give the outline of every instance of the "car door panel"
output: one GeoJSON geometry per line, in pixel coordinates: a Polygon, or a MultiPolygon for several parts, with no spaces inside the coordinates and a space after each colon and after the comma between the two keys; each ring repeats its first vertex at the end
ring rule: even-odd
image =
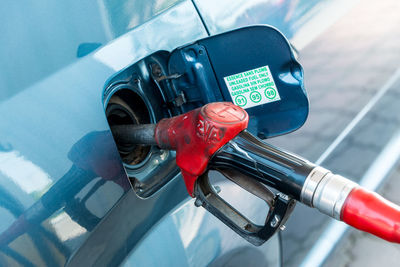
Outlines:
{"type": "MultiPolygon", "coordinates": [[[[0,180],[1,188],[9,193],[8,198],[1,199],[1,216],[7,219],[2,220],[0,241],[3,248],[1,255],[2,261],[9,264],[24,263],[31,263],[35,265],[63,265],[77,254],[77,250],[90,239],[110,212],[131,190],[130,186],[114,143],[105,115],[103,101],[103,90],[108,78],[117,72],[151,53],[160,50],[171,50],[178,46],[207,35],[191,2],[185,1],[159,15],[92,53],[59,70],[47,77],[2,99],[0,106],[0,110],[3,115],[0,119],[1,165],[0,180]],[[46,249],[48,253],[39,253],[46,249]]],[[[137,226],[136,237],[117,255],[108,255],[107,262],[114,265],[121,261],[139,238],[171,208],[187,196],[182,192],[175,195],[171,194],[169,205],[158,205],[160,212],[156,212],[152,205],[144,205],[141,209],[148,208],[141,214],[145,217],[131,223],[137,226]],[[143,219],[145,225],[140,225],[143,219]]],[[[87,257],[93,260],[109,248],[111,243],[105,242],[94,247],[87,257]]],[[[112,228],[117,229],[125,222],[123,217],[114,217],[112,228]]],[[[132,196],[130,205],[134,214],[133,207],[141,205],[138,197],[132,196]]],[[[160,203],[156,200],[167,198],[165,194],[159,194],[146,203],[160,203]]],[[[118,232],[119,237],[123,235],[123,231],[118,232]]]]}

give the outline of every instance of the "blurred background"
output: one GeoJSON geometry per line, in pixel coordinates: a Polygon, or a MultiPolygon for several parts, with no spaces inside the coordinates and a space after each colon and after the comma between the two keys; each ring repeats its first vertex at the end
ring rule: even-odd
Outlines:
{"type": "MultiPolygon", "coordinates": [[[[310,100],[310,111],[308,120],[300,130],[289,135],[268,140],[269,142],[305,157],[370,188],[376,190],[393,202],[400,203],[400,166],[398,161],[400,154],[400,30],[400,2],[395,0],[377,1],[365,0],[363,1],[324,1],[313,7],[307,14],[313,14],[310,19],[299,27],[289,38],[299,52],[299,59],[305,70],[305,84],[310,100]]],[[[320,266],[399,266],[400,258],[400,247],[386,242],[370,235],[346,228],[343,224],[333,221],[313,210],[298,204],[283,233],[284,266],[320,266]]]]}

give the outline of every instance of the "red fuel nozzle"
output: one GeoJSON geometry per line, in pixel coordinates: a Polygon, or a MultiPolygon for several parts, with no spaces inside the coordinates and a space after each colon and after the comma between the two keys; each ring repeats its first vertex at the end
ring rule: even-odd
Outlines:
{"type": "Polygon", "coordinates": [[[400,207],[382,197],[375,192],[371,192],[361,187],[355,187],[350,193],[346,199],[341,212],[341,220],[350,225],[358,229],[372,234],[391,242],[400,243],[400,207]]]}
{"type": "Polygon", "coordinates": [[[155,140],[159,147],[176,150],[176,163],[180,168],[189,194],[193,197],[194,184],[198,176],[202,174],[206,171],[209,161],[215,152],[242,131],[247,128],[248,122],[248,115],[243,109],[228,102],[217,102],[208,104],[202,107],[176,117],[161,120],[157,125],[155,129],[155,140]]]}
{"type": "Polygon", "coordinates": [[[132,125],[116,125],[111,128],[114,137],[119,143],[126,144],[138,144],[157,145],[162,149],[176,150],[176,163],[180,168],[189,194],[193,197],[194,186],[196,179],[206,171],[210,159],[214,153],[241,132],[247,128],[249,118],[247,113],[241,108],[229,102],[218,102],[212,103],[175,117],[163,119],[156,124],[132,125]]]}
{"type": "Polygon", "coordinates": [[[135,144],[142,142],[149,144],[156,144],[161,148],[176,150],[176,161],[181,170],[189,194],[193,197],[202,197],[201,201],[202,205],[239,234],[254,244],[259,245],[270,237],[285,220],[293,205],[292,198],[300,201],[309,206],[317,209],[321,212],[361,230],[365,231],[392,242],[400,243],[400,207],[384,199],[376,193],[370,192],[362,188],[350,180],[335,174],[300,157],[271,146],[262,141],[245,130],[248,124],[248,114],[241,108],[230,103],[211,103],[179,116],[161,120],[157,125],[129,126],[121,126],[113,128],[114,137],[119,138],[128,143],[135,144]],[[275,196],[268,221],[263,227],[253,226],[248,220],[212,195],[212,190],[206,182],[197,179],[211,168],[223,172],[242,187],[253,192],[266,192],[262,187],[256,184],[273,187],[287,196],[275,196]],[[198,181],[196,190],[207,190],[207,195],[203,191],[194,193],[196,180],[198,181]],[[281,207],[275,207],[277,202],[281,207]]]}

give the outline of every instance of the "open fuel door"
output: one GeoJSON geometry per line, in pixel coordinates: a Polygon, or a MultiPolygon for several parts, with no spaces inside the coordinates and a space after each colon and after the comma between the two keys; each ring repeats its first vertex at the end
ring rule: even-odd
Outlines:
{"type": "Polygon", "coordinates": [[[185,112],[210,102],[221,101],[229,101],[245,109],[250,116],[250,124],[248,130],[262,138],[266,138],[288,133],[297,129],[302,126],[308,116],[308,100],[303,84],[303,71],[301,66],[296,60],[292,49],[287,39],[276,28],[261,25],[242,28],[200,40],[188,45],[175,49],[169,57],[168,66],[169,78],[174,96],[174,107],[179,113],[185,112]]]}

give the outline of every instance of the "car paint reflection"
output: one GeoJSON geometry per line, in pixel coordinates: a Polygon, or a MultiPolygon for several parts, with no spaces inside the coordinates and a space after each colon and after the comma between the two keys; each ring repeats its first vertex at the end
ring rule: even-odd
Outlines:
{"type": "MultiPolygon", "coordinates": [[[[204,209],[195,207],[193,198],[171,212],[168,216],[152,229],[148,236],[142,240],[127,258],[122,266],[155,266],[162,262],[164,266],[206,266],[210,264],[214,266],[225,266],[234,263],[238,260],[246,260],[259,266],[276,266],[280,262],[272,262],[279,259],[279,255],[266,255],[264,251],[279,254],[278,235],[274,235],[270,240],[259,247],[255,247],[243,239],[211,214],[204,209]],[[150,249],[153,257],[144,257],[150,249]],[[237,255],[247,254],[241,258],[237,255]],[[170,241],[175,246],[169,246],[170,241]]],[[[267,204],[231,182],[220,180],[214,172],[213,183],[221,188],[220,195],[240,211],[245,211],[245,215],[251,218],[257,223],[263,223],[268,212],[267,204]]]]}
{"type": "MultiPolygon", "coordinates": [[[[86,204],[89,199],[98,191],[100,187],[105,185],[106,181],[110,181],[118,185],[123,190],[118,190],[114,192],[114,197],[120,198],[124,192],[130,189],[130,185],[127,182],[125,172],[120,163],[120,158],[118,154],[114,152],[114,144],[109,131],[99,131],[89,133],[82,138],[73,146],[67,156],[73,163],[70,169],[59,179],[36,201],[28,208],[22,212],[23,208],[17,201],[11,201],[11,195],[7,201],[15,205],[6,206],[3,201],[0,204],[11,212],[17,219],[5,230],[0,235],[0,247],[7,246],[19,237],[25,234],[32,236],[32,228],[39,227],[41,230],[33,235],[40,239],[50,235],[57,235],[57,238],[51,237],[52,241],[56,240],[64,241],[84,234],[93,229],[99,222],[101,218],[97,217],[86,204]],[[97,177],[101,177],[84,196],[80,199],[76,197],[83,188],[92,180],[97,177]],[[41,223],[50,218],[49,223],[50,229],[44,230],[47,226],[41,223]],[[63,224],[70,227],[60,229],[58,224],[63,224]],[[64,237],[60,236],[60,231],[64,232],[64,237]]],[[[66,252],[64,246],[58,241],[54,245],[62,251],[66,252]]],[[[35,242],[35,238],[31,240],[40,248],[42,242],[35,242]]],[[[36,170],[39,168],[30,167],[36,170]]],[[[63,255],[67,257],[69,253],[63,255]]],[[[2,194],[3,197],[8,194],[2,194]]],[[[0,152],[4,154],[8,152],[0,152]]],[[[35,166],[31,164],[27,166],[35,166]]],[[[44,185],[48,186],[48,182],[44,185]]]]}

